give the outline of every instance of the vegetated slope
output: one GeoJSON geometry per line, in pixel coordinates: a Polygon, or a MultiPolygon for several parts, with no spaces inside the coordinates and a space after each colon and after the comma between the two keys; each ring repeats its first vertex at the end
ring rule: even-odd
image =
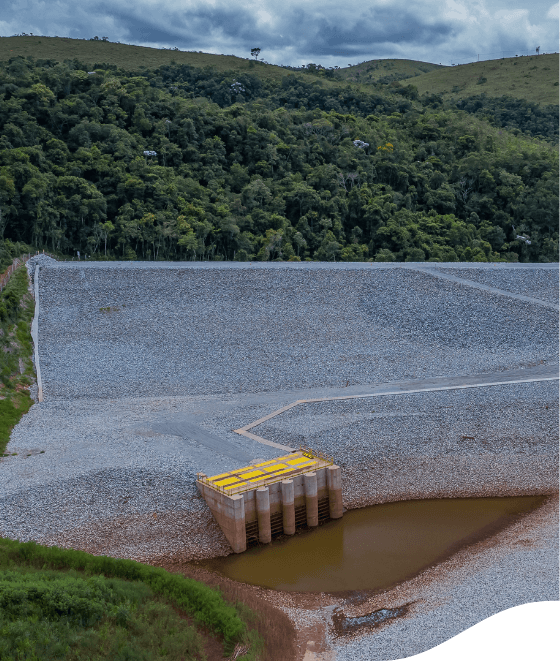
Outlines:
{"type": "Polygon", "coordinates": [[[250,71],[265,79],[280,79],[291,71],[274,65],[266,65],[232,55],[221,55],[154,48],[116,43],[100,40],[85,40],[57,37],[13,36],[15,37],[0,37],[0,61],[7,61],[11,58],[19,56],[63,62],[67,60],[78,59],[91,68],[107,65],[115,65],[126,71],[136,71],[140,69],[154,69],[169,64],[187,65],[198,68],[211,67],[215,72],[234,71],[250,71]]]}
{"type": "Polygon", "coordinates": [[[552,143],[557,143],[559,135],[559,110],[558,105],[541,105],[521,99],[517,99],[510,96],[499,97],[487,96],[485,92],[480,95],[464,98],[455,102],[456,107],[485,119],[495,126],[510,129],[516,136],[520,132],[536,137],[548,140],[552,143]]]}
{"type": "Polygon", "coordinates": [[[294,635],[293,628],[264,622],[273,613],[280,621],[288,619],[269,607],[265,614],[257,614],[235,598],[228,602],[218,590],[193,579],[129,560],[91,555],[78,550],[62,549],[0,538],[0,625],[2,632],[0,651],[2,659],[127,659],[142,660],[219,659],[232,653],[236,644],[242,644],[244,652],[252,659],[274,659],[275,650],[266,650],[273,643],[293,660],[293,642],[265,641],[260,633],[267,633],[267,628],[290,639],[294,635]]]}
{"type": "Polygon", "coordinates": [[[559,54],[544,54],[532,56],[508,58],[466,64],[443,68],[415,77],[413,83],[420,93],[439,94],[446,100],[457,100],[484,93],[490,97],[500,97],[505,95],[539,104],[551,104],[558,105],[559,85],[559,54]]]}
{"type": "Polygon", "coordinates": [[[336,87],[289,73],[278,83],[245,73],[223,72],[180,65],[165,65],[155,70],[130,72],[107,66],[94,72],[79,62],[34,61],[17,58],[0,66],[0,157],[2,164],[2,212],[8,237],[57,251],[127,259],[218,259],[411,260],[548,261],[557,259],[558,158],[556,145],[494,127],[489,122],[444,104],[439,95],[419,96],[414,87],[395,83],[375,91],[340,83],[336,87]]]}
{"type": "Polygon", "coordinates": [[[148,586],[140,582],[130,582],[111,578],[82,576],[74,572],[33,570],[25,568],[0,571],[0,604],[3,608],[0,623],[3,635],[0,641],[0,654],[4,660],[21,659],[63,660],[68,659],[167,659],[176,660],[183,659],[198,660],[205,659],[203,640],[196,629],[178,615],[170,604],[156,598],[148,586]]]}
{"type": "MultiPolygon", "coordinates": [[[[51,60],[55,62],[78,59],[91,69],[115,66],[124,71],[153,70],[165,65],[176,64],[203,69],[209,67],[216,73],[230,72],[249,73],[264,81],[271,80],[279,81],[290,73],[290,69],[250,58],[246,59],[235,55],[218,55],[211,53],[178,50],[116,43],[99,39],[72,39],[65,37],[47,37],[17,36],[15,37],[0,37],[0,61],[7,61],[15,57],[32,57],[38,60],[51,60]]],[[[304,69],[297,71],[303,79],[312,75],[304,69]]],[[[324,81],[335,86],[341,84],[336,81],[324,81]]]]}
{"type": "Polygon", "coordinates": [[[0,62],[19,56],[58,62],[77,59],[91,69],[113,65],[125,71],[152,70],[167,65],[187,65],[198,69],[210,68],[217,73],[249,73],[263,81],[281,81],[285,76],[294,75],[303,80],[314,79],[318,84],[335,90],[348,81],[357,84],[362,91],[373,84],[377,86],[410,78],[421,94],[441,94],[446,99],[459,99],[485,92],[489,96],[507,95],[540,104],[558,104],[558,90],[554,88],[558,80],[558,58],[557,54],[477,62],[455,67],[404,59],[387,59],[373,60],[335,70],[314,63],[301,68],[288,68],[236,56],[155,48],[116,43],[99,39],[84,40],[61,37],[29,36],[0,37],[0,62]],[[484,83],[478,82],[484,78],[488,80],[484,83]],[[520,75],[525,79],[519,82],[520,75]]]}
{"type": "Polygon", "coordinates": [[[426,62],[403,59],[380,59],[363,62],[359,64],[341,68],[336,71],[336,77],[341,80],[352,81],[363,84],[372,83],[386,83],[420,76],[424,74],[445,68],[444,66],[426,62]]]}
{"type": "Polygon", "coordinates": [[[389,85],[389,89],[403,93],[412,85],[421,95],[438,96],[450,105],[485,118],[496,126],[520,130],[530,135],[543,137],[557,143],[559,134],[558,99],[558,54],[552,54],[472,63],[455,67],[445,67],[409,61],[382,60],[369,62],[336,71],[336,77],[354,80],[365,90],[369,84],[379,91],[381,85],[389,85]]]}
{"type": "MultiPolygon", "coordinates": [[[[28,278],[25,266],[20,266],[13,274],[0,294],[0,457],[4,454],[12,428],[29,409],[32,404],[27,388],[34,382],[34,368],[31,357],[33,349],[30,332],[31,322],[34,312],[34,301],[28,290],[28,278]]],[[[9,244],[9,249],[14,246],[9,244]]]]}
{"type": "Polygon", "coordinates": [[[337,88],[343,82],[354,81],[360,83],[366,83],[378,81],[387,82],[421,74],[442,66],[429,63],[398,59],[377,60],[346,68],[337,69],[336,73],[313,63],[301,68],[293,67],[286,68],[250,58],[246,59],[233,55],[224,55],[147,47],[116,43],[99,39],[82,40],[62,37],[28,36],[0,37],[0,61],[7,61],[18,56],[62,62],[77,59],[92,68],[114,65],[125,71],[151,70],[166,65],[186,65],[201,69],[209,67],[216,73],[230,72],[249,73],[264,81],[269,80],[279,81],[284,77],[295,72],[304,80],[313,76],[323,85],[337,88]]]}
{"type": "Polygon", "coordinates": [[[33,252],[33,248],[26,244],[17,242],[15,243],[8,239],[4,239],[0,238],[0,277],[12,263],[15,258],[19,258],[25,254],[33,252]]]}

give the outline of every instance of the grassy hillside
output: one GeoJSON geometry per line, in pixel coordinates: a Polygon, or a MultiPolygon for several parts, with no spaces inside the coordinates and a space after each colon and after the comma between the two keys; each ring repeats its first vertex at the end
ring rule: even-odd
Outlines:
{"type": "Polygon", "coordinates": [[[383,60],[373,60],[338,70],[337,73],[337,78],[347,81],[351,81],[363,84],[381,82],[393,80],[402,80],[408,78],[414,77],[447,68],[441,65],[418,61],[403,59],[385,59],[383,60]]]}
{"type": "MultiPolygon", "coordinates": [[[[330,88],[339,88],[346,85],[352,77],[347,81],[343,75],[343,80],[329,79],[315,71],[300,70],[296,71],[274,65],[230,55],[218,55],[209,53],[177,51],[94,40],[84,40],[61,37],[15,36],[13,37],[0,37],[0,62],[19,56],[62,62],[69,60],[78,60],[92,69],[97,69],[105,65],[114,65],[125,71],[154,70],[167,65],[186,65],[200,69],[210,68],[216,73],[250,74],[264,82],[278,83],[288,76],[310,81],[315,84],[330,88]]],[[[424,63],[419,63],[430,67],[435,66],[424,63]]]]}
{"type": "Polygon", "coordinates": [[[471,63],[454,67],[443,67],[415,78],[413,82],[420,94],[429,93],[441,94],[444,99],[457,100],[484,93],[491,97],[499,97],[505,95],[542,104],[558,104],[559,86],[559,54],[546,55],[522,57],[471,63]]]}
{"type": "MultiPolygon", "coordinates": [[[[356,85],[358,90],[365,91],[373,85],[412,78],[420,94],[442,94],[444,99],[457,100],[486,92],[487,96],[497,97],[506,95],[542,104],[558,104],[559,57],[555,54],[471,63],[452,67],[425,62],[403,59],[374,60],[339,69],[334,80],[310,71],[298,71],[296,75],[306,80],[312,79],[323,86],[338,88],[348,83],[356,85]]],[[[121,70],[134,71],[144,68],[150,70],[173,63],[201,68],[211,67],[216,73],[230,72],[249,73],[266,82],[278,82],[295,72],[281,67],[241,58],[237,56],[167,50],[108,42],[73,39],[63,37],[16,36],[0,38],[0,62],[18,56],[62,61],[77,59],[93,68],[102,64],[117,65],[121,70]]]]}
{"type": "Polygon", "coordinates": [[[65,60],[78,59],[94,68],[96,64],[113,64],[126,71],[136,71],[140,68],[153,69],[173,63],[201,68],[210,67],[217,72],[233,71],[248,72],[264,80],[278,80],[291,73],[288,69],[262,63],[258,63],[231,55],[216,55],[212,54],[169,50],[99,41],[82,40],[58,37],[0,37],[0,61],[6,61],[15,56],[31,56],[37,59],[52,59],[61,62],[65,60]]]}
{"type": "Polygon", "coordinates": [[[454,66],[451,67],[409,60],[374,60],[337,71],[337,78],[366,86],[414,78],[407,81],[415,86],[420,94],[441,94],[444,100],[453,101],[479,95],[484,92],[488,97],[500,97],[505,95],[541,104],[558,104],[559,54],[545,54],[547,55],[500,59],[454,66]]]}

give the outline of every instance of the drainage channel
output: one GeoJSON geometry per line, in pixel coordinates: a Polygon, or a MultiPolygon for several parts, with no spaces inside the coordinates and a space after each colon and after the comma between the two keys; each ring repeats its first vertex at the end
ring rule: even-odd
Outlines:
{"type": "Polygon", "coordinates": [[[396,502],[367,507],[346,512],[343,518],[329,521],[313,530],[273,540],[270,544],[250,548],[246,552],[201,562],[206,567],[233,580],[283,591],[314,592],[338,592],[386,589],[441,561],[465,545],[485,538],[542,504],[546,497],[538,496],[519,497],[428,499],[396,502]]]}

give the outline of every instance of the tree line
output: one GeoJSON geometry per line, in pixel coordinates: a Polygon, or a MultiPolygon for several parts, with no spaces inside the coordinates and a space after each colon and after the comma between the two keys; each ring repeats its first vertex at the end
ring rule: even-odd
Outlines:
{"type": "Polygon", "coordinates": [[[526,104],[523,118],[508,100],[466,99],[460,108],[437,95],[419,95],[415,87],[394,81],[365,91],[350,84],[335,86],[289,74],[277,82],[251,75],[174,65],[128,72],[101,63],[90,69],[78,61],[59,62],[19,57],[0,65],[0,237],[68,255],[87,254],[97,259],[204,260],[553,261],[558,261],[558,157],[551,111],[526,104]]]}

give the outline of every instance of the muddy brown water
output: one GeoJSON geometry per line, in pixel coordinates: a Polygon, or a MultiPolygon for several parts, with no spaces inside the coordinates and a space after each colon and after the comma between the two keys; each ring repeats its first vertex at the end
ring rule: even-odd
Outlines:
{"type": "Polygon", "coordinates": [[[425,568],[439,562],[465,545],[482,539],[502,528],[514,519],[536,508],[545,500],[543,496],[523,497],[443,499],[403,501],[367,507],[346,512],[341,520],[332,520],[314,530],[308,530],[290,537],[285,536],[267,545],[250,548],[246,552],[210,560],[203,564],[208,568],[237,581],[284,591],[331,592],[370,590],[382,590],[413,576],[425,568]]]}

